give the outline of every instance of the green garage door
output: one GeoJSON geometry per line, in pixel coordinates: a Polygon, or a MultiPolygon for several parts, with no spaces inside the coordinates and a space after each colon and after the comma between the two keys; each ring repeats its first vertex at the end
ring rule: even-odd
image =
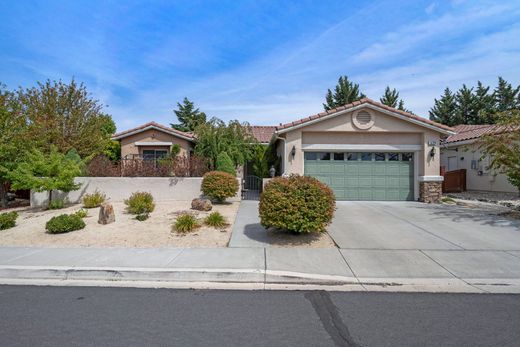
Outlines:
{"type": "Polygon", "coordinates": [[[379,152],[361,153],[355,152],[349,153],[327,152],[305,152],[304,174],[315,177],[332,188],[338,200],[410,200],[414,200],[413,159],[413,153],[385,153],[379,152]]]}

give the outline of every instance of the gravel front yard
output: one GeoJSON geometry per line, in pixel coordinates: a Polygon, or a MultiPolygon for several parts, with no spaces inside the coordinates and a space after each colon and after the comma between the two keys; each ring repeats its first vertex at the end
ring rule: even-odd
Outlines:
{"type": "Polygon", "coordinates": [[[63,247],[136,247],[145,248],[176,247],[226,247],[228,243],[239,205],[239,202],[214,205],[212,211],[218,211],[225,217],[229,225],[219,229],[203,226],[190,233],[184,234],[179,234],[172,230],[172,225],[179,211],[188,211],[196,214],[198,218],[203,218],[210,213],[190,210],[191,201],[157,201],[155,210],[151,213],[149,219],[141,222],[136,220],[134,216],[124,212],[125,206],[123,202],[113,202],[117,222],[106,225],[99,225],[98,220],[99,208],[89,209],[88,216],[84,220],[87,225],[84,229],[68,233],[51,235],[45,232],[45,224],[51,217],[66,213],[72,213],[82,208],[79,204],[58,210],[43,210],[20,209],[17,224],[14,228],[0,231],[0,246],[40,246],[63,247]]]}
{"type": "Polygon", "coordinates": [[[518,193],[501,192],[479,191],[467,191],[459,193],[446,193],[445,195],[456,199],[467,200],[474,200],[478,201],[491,203],[503,206],[512,208],[513,209],[520,210],[520,197],[518,193]]]}

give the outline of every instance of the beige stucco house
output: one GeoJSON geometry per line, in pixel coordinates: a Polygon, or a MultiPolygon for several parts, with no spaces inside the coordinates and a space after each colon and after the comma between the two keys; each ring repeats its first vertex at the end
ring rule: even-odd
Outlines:
{"type": "Polygon", "coordinates": [[[496,125],[461,125],[453,127],[457,134],[448,137],[443,143],[441,149],[441,165],[446,172],[464,169],[466,170],[466,190],[502,192],[518,192],[518,189],[509,182],[506,175],[495,171],[489,168],[490,162],[489,156],[484,156],[479,147],[478,141],[480,137],[486,134],[492,134],[499,130],[496,125]]]}
{"type": "Polygon", "coordinates": [[[329,185],[334,190],[337,200],[417,200],[429,202],[438,202],[441,196],[442,177],[440,173],[440,152],[439,147],[441,138],[454,134],[451,128],[400,110],[395,109],[369,99],[365,98],[359,101],[296,121],[276,127],[273,140],[282,159],[281,170],[283,175],[294,174],[314,176],[329,185]]]}
{"type": "Polygon", "coordinates": [[[192,151],[195,140],[192,134],[179,131],[155,122],[150,122],[140,126],[121,132],[115,134],[111,139],[120,141],[121,147],[121,158],[126,159],[140,158],[147,159],[157,159],[165,156],[169,154],[172,145],[177,144],[181,147],[180,155],[184,155],[189,156],[192,151]]]}

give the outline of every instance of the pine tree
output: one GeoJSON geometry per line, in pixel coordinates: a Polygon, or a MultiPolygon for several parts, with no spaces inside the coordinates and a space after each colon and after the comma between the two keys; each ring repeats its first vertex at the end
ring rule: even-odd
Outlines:
{"type": "Polygon", "coordinates": [[[455,96],[448,87],[447,87],[439,100],[435,99],[433,108],[429,112],[430,120],[443,124],[450,126],[456,125],[455,112],[456,114],[456,107],[455,96]]]}
{"type": "Polygon", "coordinates": [[[221,152],[217,157],[216,166],[216,170],[226,172],[231,174],[235,176],[236,174],[236,170],[233,164],[233,162],[229,156],[226,152],[221,152]]]}
{"type": "Polygon", "coordinates": [[[482,82],[478,81],[477,86],[475,90],[475,103],[476,119],[474,124],[490,124],[494,123],[495,105],[495,98],[494,93],[489,93],[490,88],[489,86],[485,87],[482,82]]]}
{"type": "Polygon", "coordinates": [[[498,85],[494,92],[495,96],[496,108],[498,112],[501,112],[510,110],[520,108],[520,103],[518,98],[520,97],[520,86],[513,88],[512,85],[499,76],[498,81],[498,85]]]}
{"type": "Polygon", "coordinates": [[[473,93],[473,88],[468,88],[464,83],[462,88],[458,90],[455,96],[456,108],[454,121],[454,125],[459,124],[478,124],[478,120],[477,113],[475,107],[475,97],[473,93]]]}
{"type": "Polygon", "coordinates": [[[341,76],[338,81],[333,93],[329,88],[326,95],[326,103],[323,104],[325,110],[327,111],[353,102],[359,100],[365,96],[360,90],[359,85],[353,82],[349,81],[347,76],[341,76]]]}
{"type": "Polygon", "coordinates": [[[179,124],[175,124],[171,123],[171,127],[177,130],[186,132],[190,132],[194,131],[197,126],[206,122],[206,114],[198,109],[200,108],[195,108],[194,103],[185,97],[182,104],[181,103],[177,103],[178,110],[174,110],[174,112],[177,117],[179,121],[179,124]]]}
{"type": "MultiPolygon", "coordinates": [[[[385,89],[384,95],[379,99],[381,103],[390,107],[395,108],[403,101],[399,99],[399,93],[395,88],[391,90],[389,86],[388,85],[385,89]]],[[[404,107],[404,102],[402,106],[404,107]]]]}

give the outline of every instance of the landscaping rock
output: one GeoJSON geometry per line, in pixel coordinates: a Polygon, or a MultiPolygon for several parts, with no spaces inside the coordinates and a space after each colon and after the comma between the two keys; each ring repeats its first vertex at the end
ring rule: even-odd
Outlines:
{"type": "Polygon", "coordinates": [[[191,203],[191,208],[195,210],[204,211],[208,211],[212,210],[212,204],[210,200],[209,199],[195,198],[197,199],[193,199],[191,203]]]}
{"type": "Polygon", "coordinates": [[[101,204],[100,209],[98,223],[104,225],[109,224],[115,222],[115,215],[113,206],[109,203],[105,203],[101,204]]]}

